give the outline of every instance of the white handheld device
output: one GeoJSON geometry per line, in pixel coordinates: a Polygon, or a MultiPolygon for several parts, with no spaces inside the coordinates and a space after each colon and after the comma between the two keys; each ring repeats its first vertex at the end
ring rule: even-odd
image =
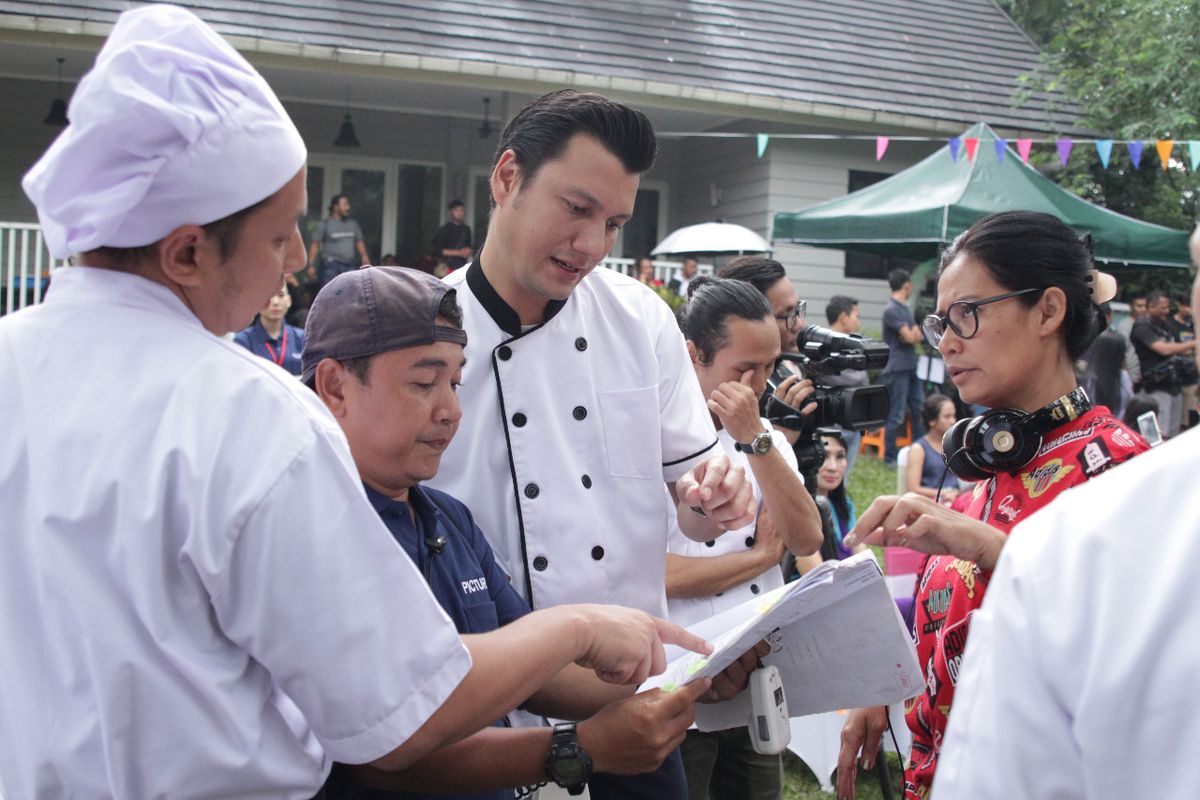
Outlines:
{"type": "Polygon", "coordinates": [[[790,723],[784,691],[779,670],[773,666],[764,666],[753,671],[750,676],[750,686],[752,709],[748,726],[753,748],[757,753],[769,755],[780,754],[790,742],[790,723]]]}

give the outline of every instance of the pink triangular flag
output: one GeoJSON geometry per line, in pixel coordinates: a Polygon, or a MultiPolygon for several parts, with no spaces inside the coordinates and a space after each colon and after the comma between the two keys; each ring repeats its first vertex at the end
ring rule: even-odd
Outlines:
{"type": "Polygon", "coordinates": [[[965,138],[964,142],[969,161],[974,161],[979,141],[977,138],[965,138]]]}
{"type": "Polygon", "coordinates": [[[882,159],[888,148],[889,142],[889,137],[883,136],[877,136],[876,141],[876,160],[879,161],[882,159]]]}
{"type": "Polygon", "coordinates": [[[1073,145],[1073,141],[1069,139],[1057,139],[1056,144],[1061,165],[1065,168],[1067,164],[1073,145]]]}
{"type": "Polygon", "coordinates": [[[1032,139],[1028,138],[1017,139],[1017,150],[1022,159],[1023,163],[1028,164],[1032,145],[1032,139]]]}
{"type": "Polygon", "coordinates": [[[1156,149],[1159,156],[1162,168],[1165,171],[1168,167],[1171,154],[1174,144],[1174,140],[1156,140],[1156,149]]]}

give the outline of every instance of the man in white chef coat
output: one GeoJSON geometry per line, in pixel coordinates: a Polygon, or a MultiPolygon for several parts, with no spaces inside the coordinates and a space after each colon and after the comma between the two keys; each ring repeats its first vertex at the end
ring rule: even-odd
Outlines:
{"type": "MultiPolygon", "coordinates": [[[[1017,525],[1007,541],[980,611],[976,611],[933,791],[938,800],[1026,797],[1083,798],[1193,798],[1200,789],[1200,761],[1195,757],[1200,728],[1194,702],[1200,635],[1200,594],[1196,592],[1194,565],[1200,561],[1200,495],[1194,490],[1200,459],[1200,430],[1191,430],[1115,470],[1070,491],[1027,522],[1017,525]]],[[[1200,266],[1200,226],[1191,238],[1192,259],[1200,266]]],[[[1193,286],[1193,304],[1200,302],[1200,280],[1193,286]]]]}
{"type": "MultiPolygon", "coordinates": [[[[657,614],[665,613],[664,575],[668,525],[668,487],[678,506],[683,533],[702,541],[753,521],[753,497],[743,471],[722,454],[680,331],[667,305],[650,289],[613,270],[595,269],[632,215],[640,176],[653,162],[657,144],[649,121],[639,112],[596,95],[563,90],[540,97],[516,115],[501,136],[491,180],[494,207],[486,240],[476,261],[444,279],[457,289],[469,342],[461,396],[465,416],[432,484],[467,503],[520,591],[535,609],[580,601],[623,604],[657,614]]],[[[589,786],[593,798],[682,796],[682,767],[676,756],[655,777],[619,784],[593,779],[589,786]]]]}
{"type": "Polygon", "coordinates": [[[0,318],[0,383],[5,389],[5,424],[0,427],[0,506],[4,511],[4,556],[0,560],[0,782],[10,797],[312,797],[334,759],[395,769],[499,716],[572,660],[595,668],[614,682],[639,682],[663,661],[660,638],[678,638],[675,627],[630,610],[582,606],[527,616],[499,632],[462,640],[368,503],[339,426],[307,388],[219,335],[244,327],[305,258],[296,222],[305,210],[305,146],[272,90],[242,57],[189,11],[156,3],[123,14],[71,101],[70,124],[24,179],[52,253],[78,264],[58,272],[44,304],[0,318]]]}

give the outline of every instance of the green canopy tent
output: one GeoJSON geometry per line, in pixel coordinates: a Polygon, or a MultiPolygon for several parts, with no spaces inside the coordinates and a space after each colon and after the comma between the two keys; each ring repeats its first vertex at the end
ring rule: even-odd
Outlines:
{"type": "Polygon", "coordinates": [[[800,211],[776,213],[772,240],[926,261],[937,257],[942,247],[984,215],[1003,210],[1041,211],[1055,215],[1081,233],[1093,234],[1095,260],[1115,265],[1133,265],[1189,268],[1188,233],[1145,222],[1101,208],[1063,189],[1026,164],[1008,147],[999,160],[994,146],[998,138],[988,125],[979,122],[962,136],[979,140],[973,161],[962,148],[955,162],[947,145],[910,168],[854,193],[800,211]]]}

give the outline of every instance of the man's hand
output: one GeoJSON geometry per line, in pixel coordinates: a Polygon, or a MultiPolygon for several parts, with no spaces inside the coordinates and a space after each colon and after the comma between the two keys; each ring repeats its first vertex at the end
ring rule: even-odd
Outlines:
{"type": "Polygon", "coordinates": [[[749,676],[759,665],[759,660],[770,653],[770,645],[766,640],[762,640],[742,655],[712,680],[712,687],[700,700],[700,702],[713,703],[732,699],[748,686],[749,676]]]}
{"type": "Polygon", "coordinates": [[[871,769],[879,749],[881,736],[887,725],[888,720],[886,707],[881,706],[864,709],[851,710],[841,733],[841,744],[837,768],[836,797],[840,800],[855,800],[855,783],[857,776],[857,762],[861,754],[862,765],[865,770],[871,769]]]}
{"type": "Polygon", "coordinates": [[[758,398],[750,384],[753,374],[753,370],[746,370],[737,382],[728,381],[721,384],[713,391],[708,401],[709,410],[718,417],[722,426],[736,442],[748,443],[757,435],[765,431],[759,412],[758,398]]]}
{"type": "Polygon", "coordinates": [[[580,605],[557,607],[581,615],[579,633],[586,637],[584,655],[575,660],[580,666],[594,670],[600,679],[610,683],[625,685],[639,685],[650,676],[662,673],[666,666],[663,644],[675,644],[697,653],[708,654],[713,650],[711,644],[675,624],[637,610],[613,605],[580,605]]]}
{"type": "Polygon", "coordinates": [[[930,554],[949,554],[961,559],[974,562],[986,571],[994,568],[1006,538],[999,530],[915,493],[909,493],[902,496],[881,496],[874,501],[845,538],[846,546],[851,547],[860,542],[870,545],[899,546],[930,554]]]}
{"type": "Polygon", "coordinates": [[[708,518],[725,530],[735,530],[754,522],[755,502],[753,492],[742,468],[731,463],[727,455],[721,454],[710,458],[696,466],[676,482],[676,490],[681,502],[703,516],[708,518]]]}
{"type": "Polygon", "coordinates": [[[612,774],[633,775],[649,772],[657,768],[683,742],[687,730],[695,719],[695,701],[708,691],[711,684],[707,679],[699,679],[668,693],[655,689],[613,702],[577,726],[580,745],[592,757],[594,771],[612,774]]]}
{"type": "Polygon", "coordinates": [[[776,399],[803,415],[808,415],[814,412],[818,406],[815,402],[805,405],[805,401],[814,393],[815,387],[812,381],[799,375],[791,375],[784,379],[777,387],[774,393],[776,399]]]}

